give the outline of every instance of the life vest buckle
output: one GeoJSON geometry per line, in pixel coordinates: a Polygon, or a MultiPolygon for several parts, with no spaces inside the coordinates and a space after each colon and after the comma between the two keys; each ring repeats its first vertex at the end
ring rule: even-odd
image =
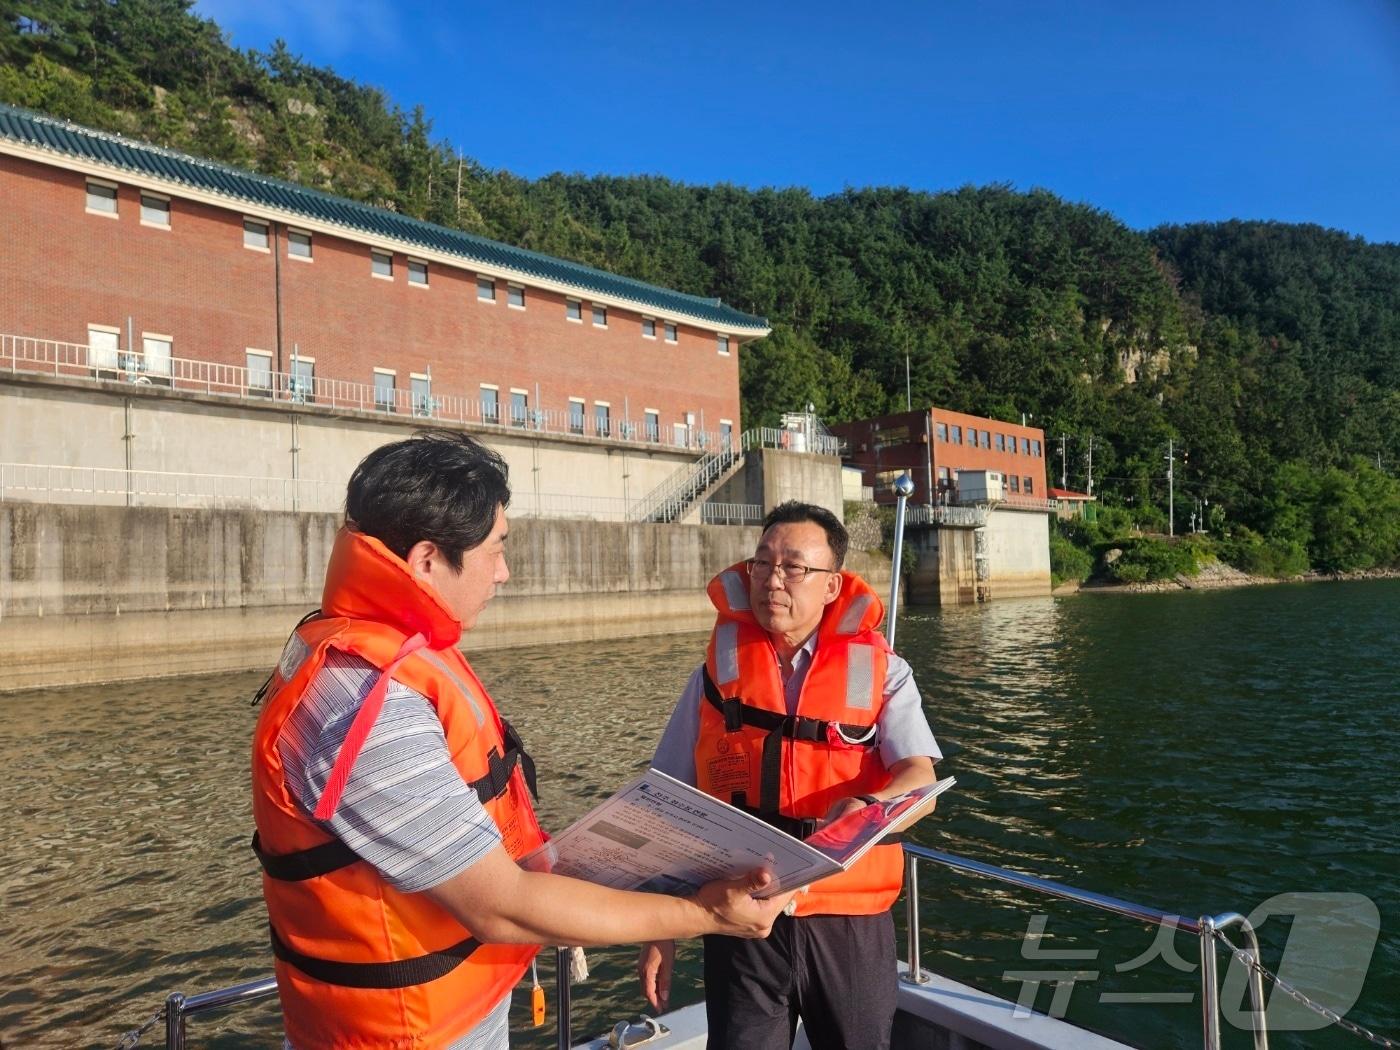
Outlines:
{"type": "Polygon", "coordinates": [[[844,728],[840,723],[833,721],[827,723],[826,732],[826,741],[830,746],[842,749],[855,749],[873,746],[877,732],[877,726],[872,724],[859,736],[848,735],[844,728]]]}
{"type": "Polygon", "coordinates": [[[737,697],[722,700],[721,709],[724,720],[726,734],[741,731],[744,724],[742,700],[737,697]]]}

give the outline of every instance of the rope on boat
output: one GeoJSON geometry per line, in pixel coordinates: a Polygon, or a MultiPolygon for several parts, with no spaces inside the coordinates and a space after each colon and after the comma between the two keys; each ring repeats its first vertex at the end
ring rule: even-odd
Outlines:
{"type": "Polygon", "coordinates": [[[144,1035],[165,1019],[166,1009],[163,1004],[143,1025],[126,1033],[117,1044],[117,1050],[131,1050],[137,1046],[144,1035]]]}
{"type": "Polygon", "coordinates": [[[1292,999],[1346,1031],[1367,1040],[1376,1045],[1394,1050],[1400,1050],[1400,1042],[1387,1038],[1345,1018],[1334,1010],[1314,1000],[1262,966],[1248,953],[1233,943],[1223,931],[1217,928],[1213,933],[1238,961],[1259,974],[1292,999]]]}

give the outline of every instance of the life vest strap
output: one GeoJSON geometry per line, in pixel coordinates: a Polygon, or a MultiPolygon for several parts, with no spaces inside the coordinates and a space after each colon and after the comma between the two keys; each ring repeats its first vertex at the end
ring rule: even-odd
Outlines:
{"type": "Polygon", "coordinates": [[[357,963],[328,960],[305,955],[296,951],[282,941],[273,927],[269,924],[270,941],[274,956],[317,981],[337,986],[368,989],[399,989],[427,983],[439,979],[463,964],[482,944],[472,936],[443,950],[417,957],[389,962],[357,963]]]}
{"type": "MultiPolygon", "coordinates": [[[[300,882],[325,875],[360,861],[360,856],[339,839],[333,839],[313,847],[287,854],[275,855],[264,852],[259,836],[255,831],[251,846],[265,873],[277,881],[300,882]]],[[[526,751],[519,735],[508,722],[502,719],[506,748],[505,755],[493,746],[488,755],[488,773],[466,784],[477,794],[483,806],[505,794],[515,768],[519,766],[532,796],[538,798],[535,763],[526,751]]]]}
{"type": "Polygon", "coordinates": [[[709,673],[708,666],[702,666],[704,694],[707,701],[720,712],[725,721],[726,732],[736,732],[744,726],[770,731],[780,730],[782,737],[798,741],[828,743],[834,730],[847,746],[872,748],[879,745],[878,732],[873,732],[870,726],[849,724],[797,715],[786,715],[747,704],[739,697],[725,698],[709,673]]]}
{"type": "Polygon", "coordinates": [[[762,744],[758,807],[755,813],[769,823],[790,819],[778,812],[781,795],[782,739],[815,743],[834,744],[833,737],[838,735],[844,747],[875,748],[878,744],[878,733],[873,726],[856,726],[799,715],[786,715],[743,703],[742,698],[724,698],[706,666],[702,666],[705,699],[723,715],[727,732],[737,731],[743,725],[767,731],[762,744]]]}
{"type": "Polygon", "coordinates": [[[340,839],[333,839],[314,847],[288,854],[276,855],[265,852],[262,848],[259,833],[255,832],[252,839],[251,847],[264,871],[269,877],[279,881],[296,882],[304,881],[324,875],[348,866],[361,859],[340,839]]]}

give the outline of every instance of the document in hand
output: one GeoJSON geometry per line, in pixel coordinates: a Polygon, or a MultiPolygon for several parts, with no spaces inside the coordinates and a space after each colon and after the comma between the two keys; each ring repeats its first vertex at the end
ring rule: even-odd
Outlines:
{"type": "Polygon", "coordinates": [[[800,887],[849,867],[886,835],[903,830],[931,810],[935,798],[954,783],[953,777],[862,809],[829,824],[804,841],[788,835],[752,815],[716,799],[653,768],[631,782],[570,827],[520,861],[530,870],[545,870],[616,888],[687,896],[712,879],[736,877],[763,865],[775,876],[764,897],[800,887]]]}

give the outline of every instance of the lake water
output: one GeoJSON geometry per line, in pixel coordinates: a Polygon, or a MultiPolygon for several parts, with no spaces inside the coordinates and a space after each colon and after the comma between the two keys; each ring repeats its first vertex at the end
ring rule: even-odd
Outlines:
{"type": "MultiPolygon", "coordinates": [[[[913,663],[946,758],[939,768],[959,781],[914,837],[931,846],[1193,917],[1233,910],[1247,914],[1279,893],[1308,894],[1297,916],[1264,923],[1265,960],[1311,990],[1362,986],[1350,1018],[1392,1036],[1400,1032],[1400,795],[1394,770],[1400,739],[1395,650],[1400,633],[1400,581],[1379,581],[1143,596],[1086,596],[911,613],[901,621],[900,648],[913,663]],[[1346,947],[1365,942],[1336,906],[1375,903],[1382,928],[1363,983],[1347,972],[1346,947]],[[1303,943],[1321,928],[1323,951],[1303,943]]],[[[249,850],[248,740],[257,712],[247,702],[262,676],[242,674],[37,692],[0,698],[0,747],[9,775],[0,780],[7,846],[0,858],[0,941],[5,947],[0,999],[0,1047],[111,1047],[176,988],[191,994],[271,972],[256,864],[249,850]]],[[[924,965],[1014,999],[1027,987],[1019,973],[1044,973],[1035,1005],[1049,1009],[1057,973],[1093,973],[1069,987],[1069,1018],[1140,1046],[1182,1048],[1201,1045],[1195,938],[1177,934],[1173,960],[1153,950],[1153,929],[930,867],[923,874],[924,965]],[[1030,923],[1045,935],[1026,948],[1030,923]]],[[[544,824],[559,829],[644,765],[675,696],[703,650],[703,636],[485,653],[473,662],[538,759],[544,824]]],[[[575,990],[575,1034],[599,1032],[643,1007],[631,972],[633,949],[590,952],[595,978],[575,990]]],[[[279,1046],[275,1000],[190,1022],[192,1046],[279,1046]]],[[[1362,1047],[1361,1041],[1337,1031],[1274,1034],[1273,1047],[1362,1047]]],[[[697,951],[684,955],[672,1003],[699,999],[697,951]]],[[[517,1046],[553,1046],[553,1028],[516,1031],[517,1046]]],[[[1247,1037],[1227,1027],[1226,1046],[1247,1047],[1247,1037]]],[[[540,977],[552,990],[553,962],[544,956],[540,977]]]]}

